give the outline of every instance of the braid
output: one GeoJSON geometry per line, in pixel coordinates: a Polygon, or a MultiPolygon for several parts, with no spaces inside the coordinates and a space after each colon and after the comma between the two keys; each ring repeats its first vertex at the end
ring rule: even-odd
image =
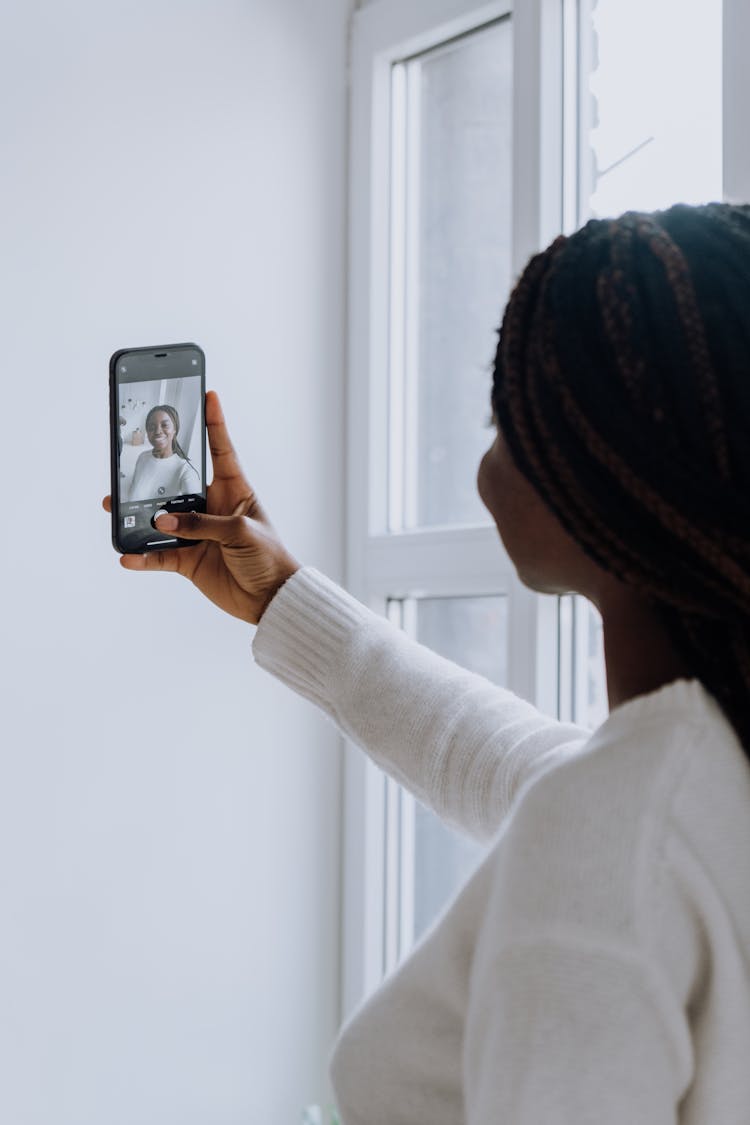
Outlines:
{"type": "Polygon", "coordinates": [[[712,204],[698,208],[681,205],[651,215],[631,212],[614,221],[593,220],[569,239],[562,236],[529,263],[508,303],[498,345],[493,392],[494,411],[517,465],[566,529],[596,563],[642,593],[655,608],[679,651],[725,709],[750,757],[750,411],[750,206],[712,204]]]}
{"type": "Polygon", "coordinates": [[[729,461],[721,405],[716,378],[708,352],[703,324],[696,300],[688,265],[679,249],[665,231],[658,228],[649,231],[649,225],[643,222],[639,228],[647,237],[650,250],[662,263],[676,303],[691,366],[695,374],[706,417],[707,428],[715,460],[722,476],[727,480],[730,476],[729,461]]]}

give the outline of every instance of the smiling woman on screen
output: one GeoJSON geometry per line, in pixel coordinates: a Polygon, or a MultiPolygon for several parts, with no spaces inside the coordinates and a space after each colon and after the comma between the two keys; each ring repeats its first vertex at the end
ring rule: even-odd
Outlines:
{"type": "Polygon", "coordinates": [[[152,407],[147,416],[145,426],[147,437],[153,449],[142,452],[137,460],[129,493],[128,501],[135,501],[197,493],[201,491],[200,476],[177,441],[180,426],[179,415],[174,407],[162,404],[152,407]]]}

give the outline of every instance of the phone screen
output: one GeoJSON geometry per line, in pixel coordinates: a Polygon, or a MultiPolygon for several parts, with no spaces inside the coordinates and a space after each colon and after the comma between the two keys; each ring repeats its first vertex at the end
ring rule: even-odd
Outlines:
{"type": "Polygon", "coordinates": [[[159,509],[174,511],[205,511],[206,481],[205,430],[205,356],[194,343],[119,351],[110,360],[113,542],[117,550],[127,554],[194,544],[157,532],[151,520],[159,509]]]}

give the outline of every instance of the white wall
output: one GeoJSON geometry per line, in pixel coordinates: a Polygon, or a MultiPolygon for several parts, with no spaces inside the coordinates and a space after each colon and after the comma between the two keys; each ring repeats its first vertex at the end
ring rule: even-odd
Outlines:
{"type": "Polygon", "coordinates": [[[237,445],[274,521],[297,556],[338,578],[342,568],[346,0],[27,0],[5,7],[0,49],[0,351],[2,359],[3,591],[0,762],[0,1121],[9,1125],[256,1125],[298,1123],[303,1104],[326,1099],[326,1061],[338,1014],[339,750],[332,727],[251,663],[251,628],[218,613],[180,578],[125,573],[118,565],[99,498],[108,490],[107,360],[116,347],[195,340],[207,351],[208,385],[221,391],[237,445]]]}

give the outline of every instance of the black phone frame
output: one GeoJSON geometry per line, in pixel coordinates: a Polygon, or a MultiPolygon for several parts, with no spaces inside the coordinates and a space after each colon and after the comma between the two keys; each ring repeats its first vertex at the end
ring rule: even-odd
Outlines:
{"type": "MultiPolygon", "coordinates": [[[[111,497],[111,530],[113,547],[119,554],[143,554],[161,550],[168,550],[195,546],[195,541],[165,536],[163,543],[157,540],[134,549],[128,549],[120,540],[120,457],[118,444],[120,415],[117,376],[117,366],[124,357],[134,355],[144,356],[150,354],[159,359],[177,352],[188,350],[199,353],[201,360],[201,460],[203,471],[204,495],[193,505],[191,510],[206,511],[206,477],[207,473],[205,410],[206,375],[205,353],[199,345],[191,342],[182,342],[177,344],[117,349],[112,355],[109,362],[110,437],[111,497]]],[[[162,506],[167,510],[178,509],[169,498],[162,506]]],[[[154,528],[153,535],[160,534],[154,528]]]]}

